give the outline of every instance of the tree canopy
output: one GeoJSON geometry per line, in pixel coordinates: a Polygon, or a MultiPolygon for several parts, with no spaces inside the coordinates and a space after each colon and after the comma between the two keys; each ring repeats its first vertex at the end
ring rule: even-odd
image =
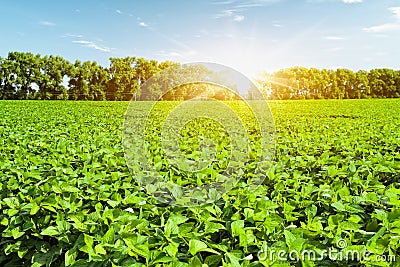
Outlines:
{"type": "Polygon", "coordinates": [[[360,70],[356,72],[346,69],[341,68],[334,70],[298,67],[294,67],[280,70],[272,74],[265,73],[258,78],[257,83],[266,96],[271,99],[349,99],[372,98],[396,98],[400,97],[400,70],[396,71],[388,68],[377,69],[373,69],[369,71],[360,70]]]}
{"type": "MultiPolygon", "coordinates": [[[[101,66],[94,61],[88,61],[82,62],[78,60],[72,63],[59,56],[43,56],[26,52],[9,52],[6,58],[0,58],[0,99],[87,100],[150,100],[162,95],[163,82],[161,77],[154,76],[156,81],[145,92],[141,92],[141,85],[156,74],[165,69],[178,70],[175,74],[177,82],[186,75],[193,77],[204,77],[210,74],[207,69],[196,66],[181,67],[180,63],[167,61],[161,62],[138,57],[110,58],[110,63],[108,67],[101,66]]],[[[340,68],[335,70],[298,67],[294,67],[280,70],[274,73],[263,73],[255,82],[268,99],[340,99],[363,98],[395,98],[400,97],[400,71],[386,68],[355,71],[340,68]]],[[[186,100],[197,94],[206,95],[220,99],[233,99],[237,96],[218,90],[213,86],[202,85],[180,86],[165,95],[162,99],[169,100],[186,100]]],[[[252,98],[255,94],[250,89],[247,98],[252,98]]],[[[166,86],[173,88],[172,83],[166,86]]]]}

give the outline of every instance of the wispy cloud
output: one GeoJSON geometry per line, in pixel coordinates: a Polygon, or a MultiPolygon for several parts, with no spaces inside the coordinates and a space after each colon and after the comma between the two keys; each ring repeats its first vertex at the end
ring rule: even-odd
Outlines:
{"type": "Polygon", "coordinates": [[[349,4],[357,3],[361,3],[364,1],[362,0],[342,0],[344,3],[349,4]]]}
{"type": "Polygon", "coordinates": [[[121,14],[122,14],[124,13],[120,10],[118,9],[117,8],[116,13],[121,14]]]}
{"type": "Polygon", "coordinates": [[[75,41],[71,41],[74,43],[82,45],[82,46],[92,48],[100,51],[109,53],[110,52],[114,49],[101,45],[95,43],[91,41],[83,40],[73,40],[75,41]]]}
{"type": "Polygon", "coordinates": [[[233,19],[235,21],[240,22],[244,20],[245,18],[245,16],[241,15],[235,15],[233,19]]]}
{"type": "Polygon", "coordinates": [[[400,21],[400,7],[391,7],[390,6],[389,11],[391,11],[395,18],[399,19],[400,21]]]}
{"type": "Polygon", "coordinates": [[[138,25],[142,27],[148,27],[150,26],[146,23],[142,21],[143,22],[139,22],[138,25]]]}
{"type": "Polygon", "coordinates": [[[362,29],[366,32],[375,33],[387,32],[391,31],[395,31],[400,30],[400,23],[387,23],[383,24],[370,27],[369,27],[362,29]]]}
{"type": "Polygon", "coordinates": [[[214,18],[218,19],[221,18],[228,17],[232,17],[235,13],[236,11],[235,10],[227,9],[222,11],[221,12],[214,15],[214,18]]]}
{"type": "Polygon", "coordinates": [[[343,3],[347,4],[351,4],[362,3],[363,0],[342,0],[343,2],[343,3]]]}
{"type": "Polygon", "coordinates": [[[229,5],[235,8],[241,8],[258,7],[273,3],[283,1],[281,0],[218,0],[216,1],[210,2],[215,5],[229,5]]]}
{"type": "Polygon", "coordinates": [[[240,22],[244,20],[245,18],[245,16],[241,14],[237,14],[240,12],[238,10],[228,9],[226,9],[215,15],[214,18],[218,19],[223,18],[231,18],[234,20],[232,21],[240,22]]]}
{"type": "Polygon", "coordinates": [[[247,1],[237,1],[235,8],[246,8],[257,7],[261,7],[266,5],[271,4],[278,2],[280,2],[280,0],[249,0],[247,1]]]}
{"type": "Polygon", "coordinates": [[[394,31],[399,31],[400,29],[400,7],[391,7],[387,9],[392,12],[392,14],[396,21],[373,26],[364,28],[362,29],[366,32],[373,33],[378,33],[394,31]]]}
{"type": "Polygon", "coordinates": [[[225,5],[232,4],[236,1],[233,0],[221,1],[217,0],[217,1],[210,2],[213,4],[218,5],[225,5]]]}
{"type": "Polygon", "coordinates": [[[84,35],[76,34],[67,33],[62,36],[63,37],[78,38],[82,38],[83,36],[84,35]]]}
{"type": "Polygon", "coordinates": [[[323,39],[328,40],[336,41],[345,40],[345,38],[340,36],[323,36],[323,39]]]}
{"type": "Polygon", "coordinates": [[[222,5],[226,6],[226,8],[215,14],[214,17],[215,19],[226,18],[232,18],[232,20],[238,22],[242,21],[246,18],[245,17],[242,13],[251,8],[266,6],[266,5],[274,3],[281,1],[282,0],[234,0],[230,1],[216,1],[212,3],[215,4],[222,5]]]}
{"type": "Polygon", "coordinates": [[[170,60],[184,60],[188,61],[189,60],[194,56],[198,54],[197,51],[194,50],[180,51],[175,50],[171,51],[166,51],[162,50],[157,53],[157,55],[163,58],[170,60]]]}
{"type": "Polygon", "coordinates": [[[44,20],[40,21],[39,20],[39,25],[46,26],[56,26],[56,24],[52,22],[44,20]]]}

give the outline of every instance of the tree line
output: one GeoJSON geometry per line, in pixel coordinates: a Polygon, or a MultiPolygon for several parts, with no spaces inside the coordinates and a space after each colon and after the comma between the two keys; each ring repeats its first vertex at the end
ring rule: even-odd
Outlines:
{"type": "Polygon", "coordinates": [[[374,69],[369,71],[361,70],[354,72],[348,69],[339,68],[335,70],[298,67],[283,69],[271,74],[265,73],[258,78],[257,82],[259,86],[268,97],[270,99],[349,99],[372,98],[396,98],[400,97],[400,70],[396,71],[388,68],[374,69]]]}
{"type": "Polygon", "coordinates": [[[32,99],[55,100],[59,99],[66,100],[131,100],[139,91],[141,84],[156,73],[162,70],[180,64],[168,61],[162,62],[135,57],[115,58],[110,58],[110,66],[107,68],[100,65],[95,62],[88,61],[82,62],[78,60],[72,63],[59,56],[43,56],[26,52],[9,52],[6,58],[0,58],[0,99],[32,99]]]}
{"type": "MultiPolygon", "coordinates": [[[[168,68],[174,72],[174,82],[188,75],[204,80],[211,76],[216,74],[202,66],[190,66],[183,68],[179,63],[168,61],[160,62],[137,57],[110,58],[110,63],[108,67],[104,67],[93,61],[76,61],[72,63],[59,56],[43,56],[27,52],[9,52],[6,58],[0,58],[0,99],[85,100],[144,100],[157,99],[162,93],[163,81],[162,77],[156,77],[158,82],[153,83],[144,94],[141,89],[142,84],[157,73],[168,68]]],[[[400,71],[384,68],[367,71],[361,70],[356,72],[346,69],[338,69],[334,70],[296,67],[279,70],[271,74],[265,73],[256,80],[258,86],[268,99],[337,99],[360,98],[391,98],[400,97],[400,71]]],[[[235,94],[209,86],[196,84],[192,86],[181,86],[165,94],[164,99],[169,100],[185,100],[197,95],[211,96],[221,99],[236,99],[235,94]]],[[[257,94],[250,89],[246,97],[251,99],[257,94]]],[[[218,78],[224,76],[219,73],[218,78]]]]}

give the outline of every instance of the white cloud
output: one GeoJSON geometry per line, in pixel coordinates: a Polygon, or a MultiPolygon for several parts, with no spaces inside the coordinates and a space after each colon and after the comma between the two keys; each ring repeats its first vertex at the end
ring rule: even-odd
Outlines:
{"type": "Polygon", "coordinates": [[[343,2],[347,4],[357,3],[361,3],[364,1],[362,0],[342,0],[343,2]]]}
{"type": "Polygon", "coordinates": [[[236,8],[243,8],[256,7],[265,6],[265,5],[281,1],[282,0],[228,0],[226,1],[216,1],[212,2],[212,4],[221,5],[231,5],[236,8]]]}
{"type": "Polygon", "coordinates": [[[212,4],[226,5],[226,8],[213,16],[215,19],[224,18],[232,18],[234,22],[235,21],[238,22],[242,21],[245,17],[242,13],[247,10],[251,8],[254,8],[266,6],[266,5],[271,4],[282,1],[282,0],[236,0],[231,1],[217,1],[212,4]]]}
{"type": "Polygon", "coordinates": [[[227,0],[229,1],[215,1],[211,3],[217,5],[223,5],[232,4],[236,1],[231,0],[233,1],[227,0]]]}
{"type": "Polygon", "coordinates": [[[394,17],[396,20],[395,22],[391,22],[373,26],[369,27],[363,28],[363,31],[371,33],[378,33],[395,31],[399,31],[400,29],[400,7],[391,7],[387,9],[390,11],[391,11],[394,16],[394,17]]]}
{"type": "Polygon", "coordinates": [[[400,7],[390,7],[389,10],[394,14],[395,18],[399,19],[400,21],[400,7]]]}
{"type": "Polygon", "coordinates": [[[177,51],[175,50],[167,52],[167,51],[162,50],[157,53],[157,55],[165,59],[170,60],[185,61],[189,61],[194,58],[192,57],[198,54],[198,52],[194,50],[181,51],[177,51]]]}
{"type": "Polygon", "coordinates": [[[240,14],[238,10],[230,9],[226,9],[215,15],[214,18],[218,19],[223,18],[231,18],[234,20],[232,21],[240,22],[244,20],[245,18],[245,16],[241,14],[240,14]]]}
{"type": "Polygon", "coordinates": [[[110,53],[113,49],[108,47],[97,44],[91,41],[83,40],[76,40],[71,42],[75,43],[80,44],[83,46],[95,49],[104,52],[110,53]]]}
{"type": "Polygon", "coordinates": [[[43,20],[38,22],[40,23],[39,24],[43,26],[56,26],[56,24],[52,22],[43,20]]]}
{"type": "Polygon", "coordinates": [[[143,22],[139,22],[139,26],[144,27],[148,27],[149,25],[147,23],[143,22]]]}
{"type": "Polygon", "coordinates": [[[340,36],[324,36],[323,39],[328,40],[337,41],[341,40],[345,40],[345,38],[340,36]]]}
{"type": "Polygon", "coordinates": [[[241,15],[235,15],[233,20],[239,22],[243,21],[245,18],[245,16],[241,15]]]}
{"type": "Polygon", "coordinates": [[[235,10],[227,9],[228,10],[224,10],[219,13],[218,13],[213,17],[217,19],[227,17],[231,17],[235,14],[235,10]]]}
{"type": "Polygon", "coordinates": [[[81,38],[84,36],[79,34],[74,34],[66,33],[66,34],[61,37],[65,37],[77,38],[81,38]]]}
{"type": "Polygon", "coordinates": [[[383,24],[370,27],[364,28],[362,29],[366,32],[373,33],[379,33],[384,32],[395,31],[400,30],[400,23],[387,23],[383,24]]]}
{"type": "Polygon", "coordinates": [[[249,0],[247,1],[239,1],[236,5],[235,7],[238,8],[246,8],[257,7],[261,7],[266,5],[271,4],[278,2],[280,2],[280,0],[249,0]]]}
{"type": "Polygon", "coordinates": [[[116,13],[121,14],[122,14],[124,13],[120,10],[118,9],[117,8],[116,13]]]}

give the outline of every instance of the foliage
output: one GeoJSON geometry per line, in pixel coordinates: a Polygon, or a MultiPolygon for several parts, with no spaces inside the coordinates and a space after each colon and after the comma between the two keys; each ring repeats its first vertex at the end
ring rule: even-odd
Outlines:
{"type": "MultiPolygon", "coordinates": [[[[169,67],[186,76],[189,71],[191,76],[204,77],[208,70],[193,66],[181,69],[180,64],[175,62],[150,60],[138,57],[110,58],[110,65],[106,67],[89,61],[71,63],[59,56],[45,56],[37,55],[27,52],[9,52],[7,58],[0,58],[0,99],[46,99],[95,100],[148,100],[156,98],[164,87],[160,84],[150,89],[150,95],[141,95],[140,86],[155,74],[169,67]]],[[[356,72],[346,69],[339,69],[333,70],[298,67],[282,69],[272,74],[265,73],[256,79],[259,86],[268,98],[277,100],[300,99],[350,99],[373,98],[400,98],[400,71],[384,68],[367,71],[361,70],[356,72]]],[[[166,96],[167,100],[183,100],[191,98],[191,89],[182,87],[166,96]]],[[[221,91],[213,93],[215,97],[224,100],[235,99],[234,95],[219,95],[221,91]]],[[[257,94],[249,87],[246,98],[253,99],[258,99],[257,94]]],[[[220,78],[230,79],[217,72],[220,78]]],[[[179,81],[178,73],[175,80],[179,81]]],[[[230,88],[236,91],[238,88],[230,88]]]]}
{"type": "Polygon", "coordinates": [[[200,207],[181,208],[162,205],[146,195],[137,185],[126,167],[121,142],[123,116],[128,102],[0,101],[0,266],[7,266],[352,266],[395,266],[400,261],[400,187],[399,183],[400,163],[400,137],[399,126],[400,102],[396,100],[359,100],[331,101],[274,101],[269,103],[276,120],[277,136],[277,152],[274,162],[263,185],[254,190],[244,181],[215,203],[200,207]],[[370,261],[280,261],[276,258],[259,260],[256,253],[266,246],[285,251],[311,249],[319,251],[335,247],[339,239],[346,240],[348,248],[360,250],[366,248],[371,252],[370,261]],[[397,256],[396,262],[377,261],[379,255],[397,256]]]}
{"type": "Polygon", "coordinates": [[[133,97],[137,97],[140,93],[140,84],[147,80],[157,72],[177,63],[169,62],[170,61],[159,62],[142,58],[131,57],[121,58],[110,58],[110,67],[106,68],[97,64],[98,63],[88,61],[82,62],[78,60],[73,64],[59,56],[46,56],[34,55],[28,52],[10,52],[5,59],[0,58],[0,99],[33,99],[54,100],[58,99],[67,100],[129,100],[133,97]]]}
{"type": "Polygon", "coordinates": [[[356,72],[346,69],[329,70],[325,69],[320,70],[313,68],[308,69],[303,67],[295,67],[280,70],[272,74],[265,73],[258,78],[258,83],[266,95],[271,99],[280,99],[284,100],[291,99],[350,99],[373,98],[396,98],[400,97],[400,71],[385,68],[381,69],[374,69],[368,72],[361,70],[356,72]]]}

